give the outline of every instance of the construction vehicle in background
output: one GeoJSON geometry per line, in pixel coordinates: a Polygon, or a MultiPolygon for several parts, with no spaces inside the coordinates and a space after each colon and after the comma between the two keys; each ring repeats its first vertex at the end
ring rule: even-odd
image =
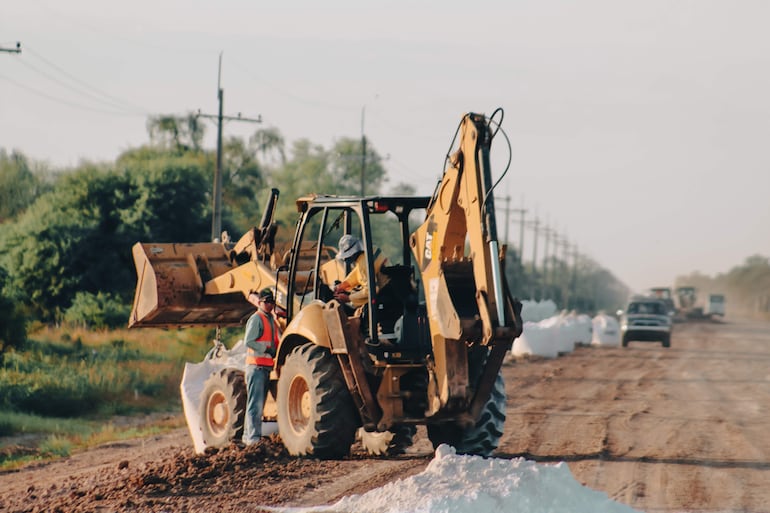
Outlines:
{"type": "MultiPolygon", "coordinates": [[[[505,249],[498,244],[489,149],[503,119],[500,108],[491,116],[469,113],[460,121],[458,149],[450,156],[443,176],[432,197],[377,196],[351,197],[309,195],[295,200],[299,215],[291,244],[285,252],[277,248],[275,224],[271,221],[279,191],[273,190],[260,224],[234,244],[224,238],[221,243],[137,243],[133,249],[138,281],[130,322],[130,327],[241,326],[254,309],[246,300],[249,292],[271,287],[283,313],[282,330],[263,418],[276,421],[279,434],[290,454],[329,458],[346,456],[359,430],[364,447],[372,454],[397,454],[411,445],[417,426],[423,424],[434,447],[447,442],[460,453],[488,455],[496,448],[504,428],[506,394],[500,371],[504,356],[522,330],[520,302],[512,297],[504,273],[505,249]],[[366,305],[354,309],[333,299],[332,288],[350,271],[335,255],[337,242],[346,233],[361,239],[370,278],[378,271],[381,280],[371,279],[366,305]],[[377,270],[374,263],[383,254],[388,262],[377,270]]],[[[196,450],[228,444],[242,434],[245,403],[242,342],[228,350],[218,341],[201,364],[188,364],[183,381],[183,404],[196,450]]]]}
{"type": "Polygon", "coordinates": [[[726,312],[725,307],[725,296],[722,294],[712,294],[708,294],[708,298],[704,310],[704,316],[714,320],[718,317],[720,318],[724,317],[726,312]]]}
{"type": "Polygon", "coordinates": [[[699,301],[698,290],[693,286],[678,286],[675,290],[677,301],[677,317],[683,320],[696,320],[704,317],[704,312],[702,304],[699,301]]]}

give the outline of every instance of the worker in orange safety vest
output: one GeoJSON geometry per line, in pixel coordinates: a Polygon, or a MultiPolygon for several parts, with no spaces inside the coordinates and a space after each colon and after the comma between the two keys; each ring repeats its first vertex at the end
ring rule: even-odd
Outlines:
{"type": "Polygon", "coordinates": [[[257,311],[247,320],[244,341],[247,347],[245,376],[247,392],[247,399],[243,443],[249,445],[257,442],[262,435],[262,416],[269,383],[270,373],[272,369],[280,335],[278,323],[273,312],[275,305],[274,293],[269,289],[264,289],[258,293],[252,291],[248,297],[249,302],[257,306],[257,311]]]}

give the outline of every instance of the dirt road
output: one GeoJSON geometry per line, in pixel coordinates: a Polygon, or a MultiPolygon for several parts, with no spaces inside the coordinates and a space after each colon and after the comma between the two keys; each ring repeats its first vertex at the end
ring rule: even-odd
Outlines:
{"type": "MultiPolygon", "coordinates": [[[[770,323],[734,322],[722,324],[702,323],[677,325],[669,350],[655,344],[633,343],[627,348],[578,348],[574,353],[552,360],[509,362],[504,369],[508,394],[508,420],[497,458],[526,457],[543,463],[566,461],[577,480],[641,511],[701,511],[770,512],[770,436],[765,432],[770,423],[770,323]]],[[[102,447],[61,461],[0,475],[0,511],[17,512],[56,511],[159,511],[170,512],[223,511],[236,512],[259,511],[259,505],[315,505],[334,502],[342,496],[363,492],[395,479],[420,472],[429,462],[433,452],[421,429],[415,447],[404,457],[388,460],[367,458],[357,446],[346,460],[321,462],[287,457],[277,438],[247,449],[234,448],[199,457],[193,454],[184,429],[168,435],[102,447]]]]}
{"type": "Polygon", "coordinates": [[[568,357],[530,366],[537,370],[510,369],[508,422],[500,457],[523,455],[538,461],[567,461],[574,476],[588,487],[606,492],[611,498],[645,511],[732,511],[751,512],[770,511],[770,369],[770,323],[734,323],[720,324],[703,323],[676,325],[670,349],[647,343],[632,343],[628,348],[580,350],[568,357]]]}

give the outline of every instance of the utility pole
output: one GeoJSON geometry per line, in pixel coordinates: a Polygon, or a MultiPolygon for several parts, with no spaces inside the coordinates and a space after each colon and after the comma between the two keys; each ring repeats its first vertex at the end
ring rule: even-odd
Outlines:
{"type": "Polygon", "coordinates": [[[569,273],[567,257],[568,257],[568,249],[570,245],[566,235],[557,243],[562,248],[563,260],[562,265],[564,272],[564,276],[561,284],[563,301],[564,301],[564,307],[566,310],[569,306],[569,273]]]}
{"type": "Polygon", "coordinates": [[[519,223],[519,247],[518,249],[520,262],[523,264],[523,248],[524,232],[525,214],[528,210],[521,208],[510,208],[511,197],[506,195],[505,199],[506,205],[504,209],[505,215],[505,231],[504,240],[506,244],[510,244],[509,236],[510,214],[512,213],[516,213],[520,214],[519,223]]]}
{"type": "Polygon", "coordinates": [[[540,220],[536,216],[532,223],[534,235],[533,245],[533,249],[532,268],[533,275],[536,274],[537,249],[537,245],[540,225],[540,220]]]}
{"type": "Polygon", "coordinates": [[[365,105],[362,107],[361,120],[361,144],[362,148],[361,161],[361,196],[365,196],[365,179],[366,157],[366,139],[364,131],[365,105]]]}
{"type": "Polygon", "coordinates": [[[579,254],[578,249],[578,245],[575,243],[573,246],[573,250],[572,254],[573,258],[573,268],[571,284],[572,294],[573,296],[577,297],[577,289],[578,291],[577,282],[577,274],[578,256],[579,254]]]}
{"type": "Polygon", "coordinates": [[[532,269],[532,279],[530,283],[530,295],[533,300],[536,299],[535,292],[535,288],[537,280],[536,261],[537,263],[537,249],[538,237],[540,229],[540,221],[536,214],[534,220],[528,224],[533,228],[533,246],[532,269]]]}
{"type": "Polygon", "coordinates": [[[504,238],[506,246],[509,242],[509,235],[508,237],[509,229],[510,203],[511,198],[508,194],[505,198],[505,205],[506,203],[505,212],[505,229],[504,238]]]}
{"type": "Polygon", "coordinates": [[[196,116],[198,117],[217,120],[217,152],[212,199],[213,206],[211,238],[214,242],[218,241],[222,231],[221,207],[222,187],[222,158],[223,154],[222,143],[223,121],[239,121],[255,123],[262,123],[261,116],[255,119],[242,117],[240,113],[236,116],[227,116],[223,115],[223,100],[224,94],[221,84],[221,74],[222,54],[220,53],[219,60],[218,83],[217,89],[218,93],[218,115],[204,114],[199,111],[196,116]]]}
{"type": "Polygon", "coordinates": [[[522,208],[517,210],[520,214],[519,225],[519,254],[520,262],[523,268],[524,243],[524,235],[525,217],[527,210],[522,208]]]}
{"type": "MultiPolygon", "coordinates": [[[[361,111],[361,161],[360,192],[361,196],[365,196],[365,188],[366,164],[367,166],[366,157],[366,148],[367,142],[366,140],[364,127],[365,125],[365,112],[366,104],[363,104],[361,111]]],[[[379,94],[375,94],[373,100],[376,100],[379,96],[379,94]]]]}
{"type": "Polygon", "coordinates": [[[0,47],[0,52],[21,54],[21,44],[20,42],[16,42],[16,46],[13,48],[6,48],[0,47]]]}
{"type": "Polygon", "coordinates": [[[547,220],[545,227],[543,231],[545,236],[545,243],[543,261],[542,267],[543,269],[543,276],[542,280],[543,284],[543,289],[546,290],[548,289],[548,279],[549,275],[548,270],[548,258],[550,243],[552,236],[556,236],[556,230],[550,227],[547,220]]]}

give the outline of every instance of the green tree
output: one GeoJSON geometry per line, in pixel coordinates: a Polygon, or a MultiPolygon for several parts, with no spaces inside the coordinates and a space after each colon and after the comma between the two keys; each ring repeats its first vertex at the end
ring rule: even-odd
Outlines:
{"type": "Polygon", "coordinates": [[[383,183],[387,180],[386,171],[382,165],[382,159],[370,144],[366,145],[365,160],[363,154],[363,145],[361,139],[342,138],[336,142],[329,152],[329,170],[335,182],[337,193],[341,195],[361,195],[362,183],[365,195],[379,194],[383,183]]]}
{"type": "Polygon", "coordinates": [[[258,130],[250,137],[249,142],[251,146],[255,151],[258,157],[261,153],[260,161],[266,166],[275,167],[279,167],[286,164],[285,142],[284,138],[278,129],[274,127],[263,128],[258,130]]]}
{"type": "Polygon", "coordinates": [[[743,264],[735,267],[717,282],[717,292],[727,291],[728,308],[741,310],[748,314],[766,316],[770,311],[770,259],[761,255],[754,255],[747,258],[743,264]]]}
{"type": "Polygon", "coordinates": [[[413,185],[401,182],[399,182],[391,188],[390,195],[397,196],[417,196],[417,190],[413,185]]]}
{"type": "Polygon", "coordinates": [[[121,171],[98,166],[88,165],[61,177],[54,191],[41,196],[9,229],[0,243],[0,257],[5,268],[15,270],[9,281],[11,291],[24,299],[25,305],[35,317],[45,321],[56,320],[71,304],[77,292],[97,293],[101,291],[114,293],[126,300],[131,296],[136,279],[130,249],[135,241],[198,241],[207,239],[205,188],[200,161],[203,157],[182,156],[155,159],[125,159],[121,171]]]}
{"type": "Polygon", "coordinates": [[[240,138],[233,137],[226,140],[223,144],[223,189],[222,193],[223,215],[223,226],[234,236],[238,236],[259,222],[261,214],[260,200],[262,200],[261,193],[265,188],[265,183],[262,167],[256,157],[256,151],[253,146],[249,146],[240,138]]]}
{"type": "Polygon", "coordinates": [[[10,347],[19,347],[24,343],[26,336],[26,320],[19,306],[19,301],[15,298],[11,297],[10,292],[6,287],[8,280],[8,273],[4,268],[0,267],[0,354],[10,347]]]}
{"type": "Polygon", "coordinates": [[[269,185],[280,190],[281,198],[276,209],[275,219],[283,229],[279,236],[282,240],[290,240],[297,218],[297,213],[295,201],[298,197],[313,193],[322,194],[333,194],[336,190],[334,179],[328,170],[328,153],[322,146],[314,144],[305,138],[294,142],[291,152],[291,157],[284,166],[274,171],[269,177],[269,185]]]}
{"type": "Polygon", "coordinates": [[[150,159],[136,158],[132,155],[124,155],[118,162],[127,180],[127,189],[121,192],[119,216],[123,231],[132,244],[137,241],[168,242],[200,242],[209,240],[211,211],[208,175],[209,163],[206,155],[199,153],[190,153],[179,155],[161,153],[150,159]]]}
{"type": "Polygon", "coordinates": [[[110,253],[116,247],[115,238],[119,233],[114,203],[115,192],[127,187],[115,173],[107,173],[97,167],[89,166],[77,172],[63,176],[55,190],[40,197],[13,228],[0,253],[4,256],[6,267],[14,270],[11,280],[12,289],[25,297],[25,302],[37,317],[51,321],[62,307],[66,306],[77,289],[97,290],[101,287],[109,288],[130,274],[117,267],[110,253]]]}
{"type": "Polygon", "coordinates": [[[205,134],[205,126],[197,115],[190,114],[186,116],[164,115],[152,116],[148,118],[147,128],[151,143],[162,148],[173,150],[180,154],[189,151],[201,151],[203,138],[205,134]]]}
{"type": "Polygon", "coordinates": [[[15,217],[31,204],[44,188],[44,184],[34,172],[28,160],[23,154],[14,151],[8,154],[4,149],[0,149],[0,223],[4,222],[15,217]]]}
{"type": "Polygon", "coordinates": [[[77,292],[71,305],[64,314],[63,320],[72,325],[96,329],[113,329],[124,326],[130,314],[130,307],[114,294],[99,292],[95,294],[86,292],[77,292]]]}

